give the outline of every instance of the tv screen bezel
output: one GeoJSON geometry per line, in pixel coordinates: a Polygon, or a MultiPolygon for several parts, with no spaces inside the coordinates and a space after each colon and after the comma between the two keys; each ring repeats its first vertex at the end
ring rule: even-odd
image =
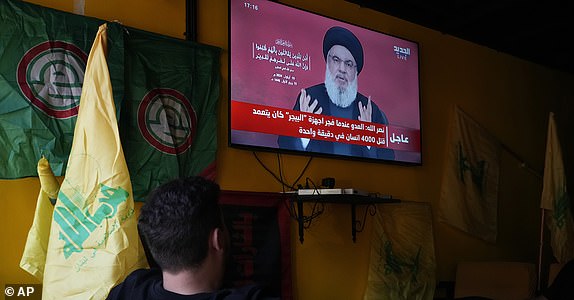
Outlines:
{"type": "MultiPolygon", "coordinates": [[[[372,32],[391,37],[415,44],[417,48],[417,68],[418,90],[419,138],[419,154],[420,160],[417,162],[364,157],[326,153],[294,150],[277,147],[268,147],[256,145],[250,145],[235,143],[232,142],[232,130],[231,125],[232,109],[231,104],[232,96],[232,24],[231,20],[232,14],[232,7],[231,3],[239,0],[228,0],[228,45],[229,49],[228,54],[228,100],[227,129],[228,147],[236,149],[267,152],[272,153],[285,154],[308,157],[315,157],[328,158],[337,160],[358,161],[396,165],[411,166],[423,166],[423,145],[422,106],[421,79],[420,75],[421,69],[421,63],[420,46],[419,42],[399,36],[370,28],[344,20],[332,17],[287,4],[269,0],[261,0],[285,7],[286,9],[300,11],[341,23],[344,25],[349,25],[361,28],[372,32]]],[[[242,1],[247,3],[250,1],[242,1]]]]}

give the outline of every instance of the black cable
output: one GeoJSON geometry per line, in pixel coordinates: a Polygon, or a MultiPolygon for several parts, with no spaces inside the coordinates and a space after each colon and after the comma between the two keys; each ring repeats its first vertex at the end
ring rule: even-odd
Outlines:
{"type": "Polygon", "coordinates": [[[292,186],[294,187],[295,185],[300,179],[304,174],[310,164],[311,160],[312,162],[313,157],[309,157],[309,158],[307,162],[307,163],[297,179],[293,182],[292,186]]]}
{"type": "MultiPolygon", "coordinates": [[[[311,162],[313,158],[311,155],[308,160],[305,166],[297,178],[290,187],[294,190],[295,190],[295,186],[297,183],[305,173],[311,162]]],[[[290,201],[290,207],[291,217],[298,221],[299,219],[296,211],[294,205],[293,201],[290,201]]],[[[302,219],[304,226],[304,228],[308,228],[310,225],[310,219],[309,221],[309,225],[306,226],[305,224],[308,217],[303,216],[302,219]]],[[[282,168],[280,164],[279,165],[279,171],[282,172],[282,168]]]]}
{"type": "Polygon", "coordinates": [[[313,220],[320,216],[324,211],[324,203],[315,202],[311,213],[309,216],[303,217],[304,226],[302,226],[306,229],[310,227],[313,220]],[[317,205],[320,204],[321,204],[320,208],[318,209],[317,210],[317,205]]]}
{"type": "MultiPolygon", "coordinates": [[[[285,192],[285,187],[292,189],[290,190],[294,190],[293,186],[290,186],[283,181],[281,170],[280,171],[280,175],[279,177],[262,162],[259,158],[255,152],[252,152],[254,156],[261,166],[268,172],[280,183],[281,183],[283,192],[285,192]]],[[[295,220],[298,220],[297,212],[296,211],[293,204],[289,199],[289,197],[285,197],[283,202],[287,209],[291,218],[295,220]],[[290,201],[290,205],[288,205],[286,201],[290,201]]]]}
{"type": "MultiPolygon", "coordinates": [[[[283,182],[284,182],[282,171],[281,160],[279,154],[280,153],[276,153],[276,155],[278,163],[278,167],[279,177],[282,183],[283,182]]],[[[285,193],[285,184],[282,184],[282,192],[285,193]]],[[[291,187],[292,189],[294,188],[292,187],[291,187]]]]}
{"type": "Polygon", "coordinates": [[[281,184],[283,189],[285,185],[286,186],[292,189],[294,189],[280,179],[277,175],[266,166],[265,165],[259,158],[256,153],[257,152],[252,152],[254,156],[256,159],[264,169],[268,172],[281,184]]]}
{"type": "Polygon", "coordinates": [[[279,167],[279,176],[277,175],[264,164],[257,155],[256,152],[252,152],[254,156],[261,166],[274,177],[275,180],[279,182],[282,186],[282,190],[285,191],[285,187],[289,188],[291,190],[296,190],[295,186],[296,184],[304,174],[308,168],[313,158],[314,157],[309,157],[309,158],[305,166],[295,181],[290,185],[283,180],[282,171],[282,167],[280,161],[280,157],[278,153],[279,167]]]}
{"type": "MultiPolygon", "coordinates": [[[[254,156],[259,163],[266,171],[272,175],[274,179],[280,183],[282,188],[283,193],[285,193],[285,186],[292,190],[295,190],[295,184],[299,181],[306,171],[312,161],[313,157],[309,157],[309,158],[305,166],[297,178],[292,185],[285,183],[283,176],[283,169],[281,163],[281,157],[279,153],[277,153],[278,165],[279,171],[279,175],[276,174],[265,165],[260,159],[257,155],[256,152],[252,152],[254,156]]],[[[317,202],[315,202],[310,216],[302,216],[302,220],[304,224],[304,228],[308,228],[310,225],[312,220],[319,216],[324,210],[324,204],[321,203],[321,208],[317,210],[317,202]]],[[[298,214],[295,209],[293,201],[289,200],[289,197],[285,197],[284,205],[285,205],[288,211],[291,218],[298,221],[298,214]],[[289,206],[286,201],[290,202],[289,206]]],[[[307,177],[306,180],[306,186],[310,180],[317,190],[317,188],[314,183],[311,179],[307,177]]]]}
{"type": "MultiPolygon", "coordinates": [[[[282,201],[288,211],[290,218],[295,219],[293,220],[298,220],[297,215],[297,213],[293,204],[293,201],[290,201],[289,197],[285,197],[286,198],[282,201]],[[290,204],[289,206],[287,202],[287,200],[290,204]]],[[[280,155],[281,154],[277,153],[277,157],[279,172],[279,177],[282,183],[283,182],[284,182],[280,155]]],[[[285,184],[282,184],[282,189],[284,195],[285,193],[285,184]]],[[[294,189],[292,185],[290,189],[294,189]]]]}
{"type": "MultiPolygon", "coordinates": [[[[304,224],[304,228],[308,228],[310,227],[313,220],[319,216],[324,212],[324,203],[321,203],[317,201],[315,201],[310,215],[308,216],[304,216],[303,219],[304,224]],[[322,205],[318,209],[318,204],[322,205]]],[[[315,193],[320,196],[320,192],[317,185],[308,177],[306,177],[306,187],[308,187],[309,182],[311,183],[315,193]]]]}

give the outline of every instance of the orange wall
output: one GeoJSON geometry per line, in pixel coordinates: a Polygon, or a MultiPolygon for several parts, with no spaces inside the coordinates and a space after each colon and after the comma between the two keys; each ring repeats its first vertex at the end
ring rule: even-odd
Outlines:
{"type": "MultiPolygon", "coordinates": [[[[436,220],[444,158],[449,113],[454,104],[458,105],[502,142],[519,155],[527,164],[540,172],[543,168],[548,112],[573,98],[573,77],[431,30],[340,0],[322,1],[286,0],[281,2],[380,31],[419,42],[421,59],[423,166],[413,167],[315,158],[304,175],[317,182],[324,177],[335,177],[338,186],[355,188],[392,195],[400,199],[431,203],[435,217],[434,230],[438,280],[454,280],[456,262],[464,260],[490,260],[537,261],[540,218],[538,209],[542,183],[540,178],[520,166],[518,161],[506,151],[502,154],[499,193],[499,242],[490,244],[464,234],[436,220]]],[[[342,205],[327,205],[325,212],[305,233],[305,244],[299,244],[295,224],[292,231],[293,251],[293,290],[298,299],[360,299],[366,284],[372,219],[369,218],[364,232],[358,234],[356,244],[351,241],[349,207],[342,205]]],[[[223,48],[218,159],[218,183],[227,190],[262,191],[278,192],[282,188],[258,163],[251,152],[227,147],[228,63],[228,21],[226,0],[199,0],[198,37],[200,42],[223,48]]],[[[36,178],[0,182],[0,278],[0,287],[5,283],[35,283],[34,279],[17,267],[33,214],[39,185],[36,178]]],[[[118,1],[85,0],[84,15],[110,20],[118,20],[126,25],[181,38],[185,29],[184,1],[163,0],[145,1],[130,0],[118,1]]],[[[306,157],[281,155],[284,176],[291,182],[296,179],[307,161],[306,157]]],[[[34,0],[30,2],[69,11],[78,9],[71,0],[34,0]]],[[[277,172],[276,154],[257,153],[264,163],[277,172]]],[[[557,111],[557,118],[564,117],[564,111],[557,111]]]]}

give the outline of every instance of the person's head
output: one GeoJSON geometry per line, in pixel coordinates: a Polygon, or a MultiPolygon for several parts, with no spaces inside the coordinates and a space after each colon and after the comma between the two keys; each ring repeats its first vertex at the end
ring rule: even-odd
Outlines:
{"type": "Polygon", "coordinates": [[[325,85],[329,96],[332,102],[336,105],[342,107],[349,107],[356,97],[358,86],[358,82],[357,77],[363,66],[363,50],[360,42],[356,36],[350,31],[341,27],[331,27],[325,34],[323,42],[323,52],[326,63],[325,85]]]}
{"type": "MultiPolygon", "coordinates": [[[[146,200],[141,210],[138,222],[138,227],[148,247],[153,258],[163,271],[175,274],[184,271],[198,270],[211,254],[214,247],[224,248],[222,252],[227,252],[227,234],[218,201],[220,188],[217,184],[201,177],[191,177],[184,179],[177,179],[166,183],[155,189],[146,200]]],[[[224,257],[221,257],[221,264],[218,276],[223,276],[224,257]]]]}

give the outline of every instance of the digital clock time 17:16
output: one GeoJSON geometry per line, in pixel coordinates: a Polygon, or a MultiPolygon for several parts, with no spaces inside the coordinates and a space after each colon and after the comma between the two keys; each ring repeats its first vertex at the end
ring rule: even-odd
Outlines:
{"type": "Polygon", "coordinates": [[[244,2],[244,7],[255,10],[257,11],[258,9],[258,5],[247,2],[244,2]]]}

